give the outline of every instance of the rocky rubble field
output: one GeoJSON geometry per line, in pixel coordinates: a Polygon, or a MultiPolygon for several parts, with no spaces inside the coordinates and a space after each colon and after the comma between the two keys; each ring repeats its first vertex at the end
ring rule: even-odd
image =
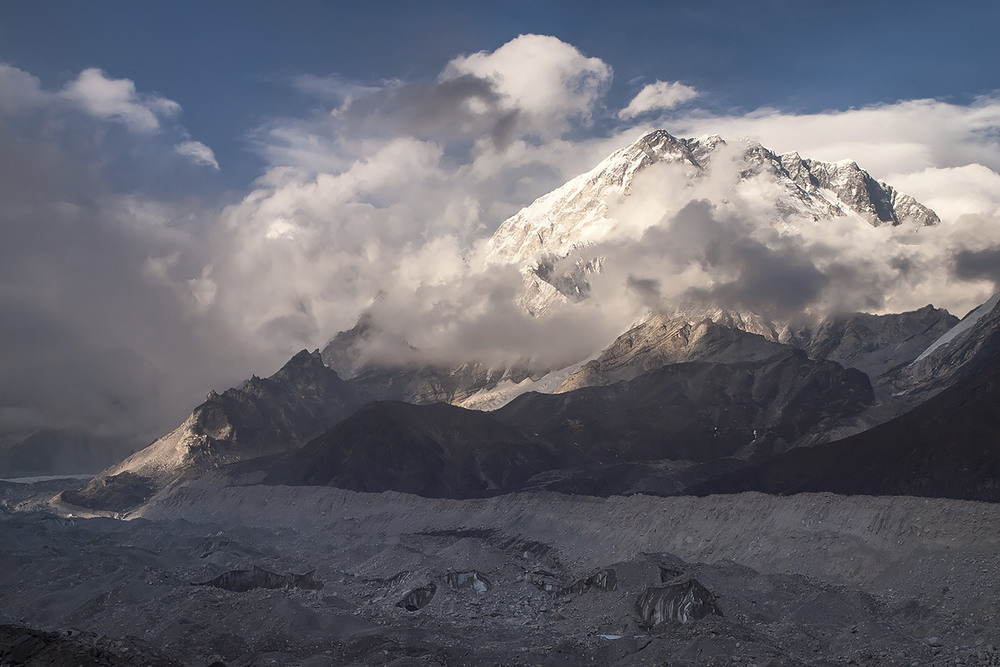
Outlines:
{"type": "Polygon", "coordinates": [[[51,501],[58,482],[4,486],[0,490],[0,664],[78,664],[80,654],[96,656],[90,664],[287,665],[361,664],[648,665],[984,665],[999,664],[1000,506],[973,502],[908,498],[846,497],[822,494],[781,497],[753,494],[691,498],[616,497],[604,499],[544,494],[519,494],[479,500],[436,500],[396,493],[368,494],[314,487],[181,487],[125,519],[80,515],[51,501]]]}

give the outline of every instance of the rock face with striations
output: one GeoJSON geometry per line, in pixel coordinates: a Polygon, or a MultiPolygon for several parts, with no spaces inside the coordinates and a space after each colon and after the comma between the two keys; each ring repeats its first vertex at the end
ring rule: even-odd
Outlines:
{"type": "Polygon", "coordinates": [[[710,615],[723,615],[715,600],[715,596],[694,578],[681,576],[675,581],[661,586],[649,587],[641,594],[636,603],[636,612],[642,620],[642,624],[648,628],[671,622],[682,624],[687,624],[710,615]]]}

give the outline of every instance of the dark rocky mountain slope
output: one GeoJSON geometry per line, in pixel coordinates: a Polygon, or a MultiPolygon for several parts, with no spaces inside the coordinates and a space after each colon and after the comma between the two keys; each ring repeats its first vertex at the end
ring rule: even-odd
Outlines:
{"type": "Polygon", "coordinates": [[[561,394],[525,394],[494,413],[497,419],[526,428],[565,449],[575,452],[576,465],[662,459],[704,461],[748,451],[783,449],[831,421],[859,414],[872,401],[872,389],[865,374],[833,363],[809,360],[803,352],[785,347],[783,354],[760,361],[732,363],[692,362],[668,365],[645,373],[629,381],[601,387],[589,387],[561,394]]]}
{"type": "Polygon", "coordinates": [[[1000,330],[994,330],[986,340],[981,340],[975,357],[966,362],[964,375],[949,387],[908,413],[877,427],[843,440],[795,450],[761,460],[739,470],[719,475],[691,487],[689,491],[696,494],[729,493],[751,490],[782,494],[816,491],[827,491],[844,494],[911,495],[1000,502],[1000,330]]]}
{"type": "MultiPolygon", "coordinates": [[[[831,362],[810,361],[801,351],[786,348],[783,355],[765,361],[728,364],[697,362],[671,365],[607,387],[587,388],[558,395],[525,394],[492,415],[442,404],[419,406],[386,401],[371,404],[293,453],[246,462],[238,471],[269,471],[268,483],[326,485],[362,491],[398,491],[430,496],[459,498],[498,494],[537,486],[529,479],[545,473],[652,460],[706,461],[764,450],[783,449],[827,422],[857,414],[873,399],[866,375],[831,362]]],[[[581,492],[601,494],[600,488],[581,492]]]]}
{"type": "Polygon", "coordinates": [[[521,488],[527,479],[539,471],[558,465],[558,458],[549,443],[533,438],[485,413],[468,410],[442,403],[420,406],[398,402],[376,402],[368,405],[298,450],[278,459],[260,461],[261,467],[270,471],[267,481],[271,483],[325,485],[359,491],[397,491],[432,497],[476,497],[508,492],[521,488]]]}

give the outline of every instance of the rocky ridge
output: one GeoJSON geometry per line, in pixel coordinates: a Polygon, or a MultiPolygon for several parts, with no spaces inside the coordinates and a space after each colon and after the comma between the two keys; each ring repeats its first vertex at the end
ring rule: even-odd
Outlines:
{"type": "Polygon", "coordinates": [[[96,476],[84,489],[67,494],[66,500],[77,505],[102,510],[123,510],[142,502],[179,477],[246,459],[296,448],[355,411],[371,399],[323,364],[318,350],[312,353],[302,350],[269,378],[252,377],[239,388],[232,388],[221,394],[210,392],[204,402],[175,430],[96,476]]]}

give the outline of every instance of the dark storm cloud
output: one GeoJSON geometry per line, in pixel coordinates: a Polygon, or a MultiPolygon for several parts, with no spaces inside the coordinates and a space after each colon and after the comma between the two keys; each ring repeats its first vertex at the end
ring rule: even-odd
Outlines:
{"type": "MultiPolygon", "coordinates": [[[[0,109],[0,126],[0,348],[6,351],[0,358],[0,439],[21,437],[39,429],[69,428],[149,440],[177,421],[191,406],[194,388],[208,380],[215,367],[211,338],[190,330],[186,303],[178,293],[148,278],[150,258],[171,256],[183,249],[196,257],[199,249],[182,224],[170,225],[126,197],[114,194],[109,165],[129,149],[127,137],[54,96],[36,88],[28,106],[0,109]]],[[[182,272],[186,261],[178,260],[172,270],[182,272]]],[[[160,141],[160,149],[170,154],[171,143],[160,141]]]]}
{"type": "Polygon", "coordinates": [[[439,82],[392,85],[349,101],[334,113],[346,131],[365,133],[368,137],[387,133],[418,136],[425,138],[448,137],[451,141],[462,135],[474,137],[489,134],[497,145],[507,144],[513,134],[518,112],[501,108],[499,95],[490,80],[469,74],[439,82]]]}
{"type": "Polygon", "coordinates": [[[639,299],[646,305],[650,307],[655,307],[662,303],[661,285],[658,279],[642,278],[629,274],[626,280],[626,288],[638,295],[639,299]]]}
{"type": "Polygon", "coordinates": [[[774,237],[769,245],[750,236],[744,222],[738,218],[721,219],[711,202],[701,200],[688,203],[674,216],[660,225],[647,229],[637,243],[613,244],[601,248],[609,267],[626,266],[632,271],[643,265],[663,273],[659,277],[630,273],[626,279],[627,288],[639,294],[643,302],[680,297],[706,306],[755,311],[779,316],[798,311],[816,302],[830,284],[830,279],[819,270],[804,247],[790,239],[774,237]],[[683,293],[663,294],[663,285],[678,284],[678,278],[671,279],[667,276],[679,274],[692,265],[696,265],[713,280],[711,285],[691,285],[683,288],[683,293]]]}
{"type": "Polygon", "coordinates": [[[863,247],[861,252],[842,252],[821,241],[794,234],[781,234],[752,217],[752,212],[721,208],[704,199],[686,203],[679,211],[645,230],[637,240],[617,239],[581,249],[575,259],[600,255],[605,271],[590,279],[597,298],[614,298],[614,284],[624,285],[624,298],[632,298],[645,307],[669,309],[681,305],[749,311],[782,319],[811,308],[836,311],[877,311],[885,306],[886,295],[905,286],[917,271],[917,261],[907,258],[896,258],[887,264],[875,260],[863,247]]]}
{"type": "Polygon", "coordinates": [[[980,250],[961,250],[954,257],[953,272],[956,277],[963,280],[989,280],[993,282],[996,289],[1000,290],[1000,248],[991,248],[980,250]]]}
{"type": "MultiPolygon", "coordinates": [[[[705,295],[715,304],[731,308],[781,316],[788,316],[816,303],[831,280],[812,263],[809,257],[793,247],[770,248],[760,243],[744,239],[727,247],[706,267],[712,270],[719,269],[725,272],[735,272],[735,277],[705,291],[705,295]]],[[[698,294],[697,288],[691,294],[698,294]]]]}

